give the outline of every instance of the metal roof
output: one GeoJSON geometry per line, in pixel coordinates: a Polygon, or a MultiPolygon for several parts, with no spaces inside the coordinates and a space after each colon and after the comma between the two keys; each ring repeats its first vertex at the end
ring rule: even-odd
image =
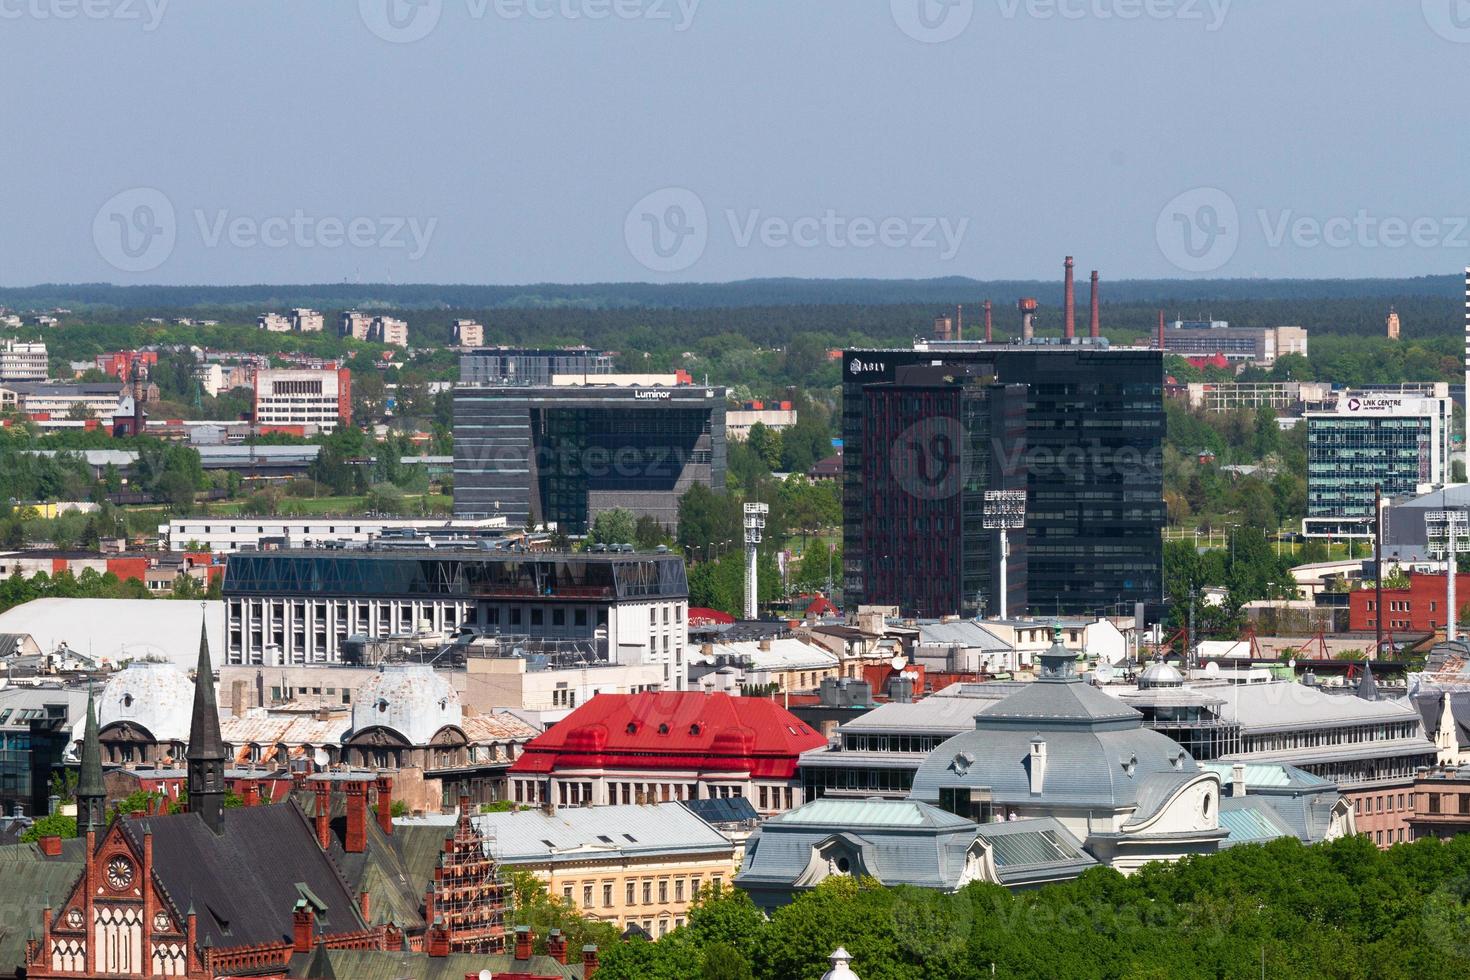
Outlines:
{"type": "Polygon", "coordinates": [[[1267,683],[1234,685],[1227,689],[1214,691],[1223,697],[1221,718],[1240,723],[1243,734],[1281,730],[1401,721],[1420,721],[1417,710],[1402,701],[1387,700],[1371,701],[1353,696],[1328,694],[1316,688],[1291,681],[1273,681],[1267,683]]]}
{"type": "Polygon", "coordinates": [[[1014,649],[1012,644],[1004,641],[979,623],[969,620],[937,623],[920,623],[918,645],[923,646],[962,646],[996,652],[1008,652],[1014,649]]]}
{"type": "MultiPolygon", "coordinates": [[[[194,668],[198,652],[200,603],[155,599],[39,598],[0,613],[0,633],[29,633],[43,650],[53,650],[63,642],[72,650],[93,658],[110,660],[115,664],[124,659],[162,658],[186,670],[194,668]]],[[[224,603],[219,600],[203,601],[210,646],[216,652],[224,649],[224,603]]]]}
{"type": "Polygon", "coordinates": [[[1287,836],[1295,836],[1289,827],[1279,820],[1270,806],[1259,799],[1222,797],[1219,812],[1219,824],[1229,831],[1229,836],[1221,842],[1221,848],[1248,843],[1259,843],[1287,836]]]}
{"type": "MultiPolygon", "coordinates": [[[[623,805],[560,808],[549,814],[539,809],[474,815],[476,826],[495,842],[496,859],[508,864],[534,864],[559,860],[614,859],[679,852],[732,852],[731,841],[679,802],[645,805],[623,805]]],[[[404,824],[451,825],[455,819],[451,814],[405,819],[404,824]]]]}
{"type": "Polygon", "coordinates": [[[788,826],[818,825],[845,828],[963,828],[972,825],[970,821],[932,806],[914,800],[854,799],[823,797],[801,807],[770,818],[766,824],[777,823],[788,826]]]}

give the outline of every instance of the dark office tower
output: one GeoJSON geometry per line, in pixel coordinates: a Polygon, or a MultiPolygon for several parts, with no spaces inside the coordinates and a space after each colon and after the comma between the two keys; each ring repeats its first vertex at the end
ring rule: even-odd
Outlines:
{"type": "Polygon", "coordinates": [[[584,534],[597,513],[616,507],[653,517],[669,529],[677,525],[678,498],[697,482],[723,492],[725,477],[725,389],[698,386],[640,387],[589,384],[550,387],[460,386],[454,392],[454,511],[458,517],[506,516],[511,526],[554,523],[567,534],[584,534]]]}
{"type": "MultiPolygon", "coordinates": [[[[854,350],[845,352],[843,373],[844,507],[844,582],[848,601],[891,605],[895,600],[872,574],[884,556],[866,550],[863,517],[887,491],[867,481],[867,390],[871,385],[894,384],[903,366],[989,367],[998,385],[1025,385],[1024,460],[1027,506],[1024,557],[1027,606],[1033,614],[1086,613],[1124,603],[1158,603],[1162,597],[1162,444],[1165,424],[1162,397],[1162,356],[1157,350],[1115,349],[1082,338],[1081,343],[995,345],[921,342],[915,350],[854,350]]],[[[930,548],[952,548],[952,535],[928,532],[930,548]]]]}
{"type": "MultiPolygon", "coordinates": [[[[994,613],[1000,608],[999,531],[984,528],[985,490],[1024,489],[1025,386],[997,384],[990,366],[933,367],[916,365],[897,368],[894,380],[864,387],[863,482],[871,491],[861,517],[862,546],[869,559],[867,589],[906,615],[924,617],[994,613]]],[[[1026,609],[1024,532],[1012,531],[1007,576],[1007,609],[1026,609]]]]}

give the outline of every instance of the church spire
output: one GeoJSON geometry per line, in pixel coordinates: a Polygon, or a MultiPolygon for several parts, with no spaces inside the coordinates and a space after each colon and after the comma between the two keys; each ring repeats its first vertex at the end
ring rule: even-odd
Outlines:
{"type": "Polygon", "coordinates": [[[100,833],[105,830],[105,800],[106,794],[102,776],[100,740],[93,693],[89,688],[83,741],[81,749],[79,779],[76,792],[78,833],[84,835],[91,830],[100,833]]]}
{"type": "Polygon", "coordinates": [[[212,666],[208,646],[206,622],[202,625],[190,734],[187,753],[189,809],[196,813],[217,833],[222,829],[223,819],[225,750],[221,737],[212,666]]]}

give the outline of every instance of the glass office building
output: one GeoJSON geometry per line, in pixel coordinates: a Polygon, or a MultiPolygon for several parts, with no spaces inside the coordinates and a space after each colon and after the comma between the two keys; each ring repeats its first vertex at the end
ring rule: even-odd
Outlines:
{"type": "MultiPolygon", "coordinates": [[[[1162,450],[1165,422],[1162,394],[1162,355],[1158,350],[1116,349],[1090,342],[998,345],[922,341],[913,349],[846,350],[843,361],[842,430],[843,440],[844,584],[848,601],[894,605],[897,598],[884,576],[875,574],[891,553],[868,549],[863,533],[867,510],[897,506],[881,500],[895,491],[873,480],[866,456],[884,447],[867,445],[871,386],[895,383],[901,368],[914,365],[988,368],[997,384],[1025,386],[1022,466],[1027,497],[1024,560],[1026,607],[1032,614],[1087,613],[1162,601],[1162,529],[1164,522],[1162,450]]],[[[962,536],[929,528],[915,538],[914,546],[940,551],[963,550],[962,536]]],[[[957,558],[945,568],[960,567],[957,558]]]]}
{"type": "Polygon", "coordinates": [[[506,517],[511,525],[553,524],[568,534],[585,534],[596,513],[616,507],[651,516],[668,529],[677,526],[678,498],[697,482],[723,492],[726,460],[724,389],[699,386],[649,387],[620,386],[516,387],[477,385],[455,389],[454,515],[463,518],[506,517]]]}
{"type": "Polygon", "coordinates": [[[466,352],[460,356],[460,380],[462,384],[540,386],[551,385],[554,375],[596,376],[613,373],[614,355],[589,348],[540,349],[499,347],[478,349],[466,352]]]}
{"type": "MultiPolygon", "coordinates": [[[[864,484],[872,489],[862,515],[863,548],[869,559],[867,589],[908,616],[931,617],[996,613],[1000,610],[999,531],[984,528],[984,502],[986,490],[1025,489],[1020,465],[1024,447],[1025,387],[995,384],[991,367],[971,365],[960,368],[919,366],[899,367],[894,382],[865,386],[863,449],[864,484]],[[934,548],[935,536],[950,541],[950,547],[934,548]]],[[[1024,532],[1009,531],[1012,544],[1007,577],[1008,609],[1024,610],[1026,577],[1024,532]]]]}
{"type": "Polygon", "coordinates": [[[482,633],[589,642],[600,658],[612,662],[667,662],[681,667],[688,588],[682,556],[664,553],[532,553],[470,548],[441,547],[432,549],[311,549],[237,553],[227,565],[223,588],[226,616],[226,662],[232,664],[340,663],[347,638],[450,634],[464,626],[482,633]]]}
{"type": "Polygon", "coordinates": [[[1374,532],[1374,491],[1380,487],[1384,498],[1411,498],[1447,483],[1453,425],[1453,402],[1451,398],[1389,393],[1341,391],[1332,410],[1306,414],[1308,472],[1307,515],[1302,526],[1305,534],[1317,538],[1371,537],[1374,532]]]}

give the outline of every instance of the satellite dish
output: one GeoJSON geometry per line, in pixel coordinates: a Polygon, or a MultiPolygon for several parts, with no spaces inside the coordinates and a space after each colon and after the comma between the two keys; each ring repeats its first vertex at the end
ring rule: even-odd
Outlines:
{"type": "Polygon", "coordinates": [[[1220,671],[1219,663],[1211,661],[1205,667],[1206,676],[1213,677],[1219,676],[1220,671]]]}
{"type": "Polygon", "coordinates": [[[1098,666],[1094,672],[1097,679],[1105,683],[1110,682],[1114,676],[1114,669],[1109,665],[1104,664],[1098,666]]]}
{"type": "Polygon", "coordinates": [[[479,980],[493,980],[491,971],[487,969],[484,969],[479,972],[478,976],[479,980]]]}
{"type": "Polygon", "coordinates": [[[895,654],[891,659],[890,663],[892,668],[896,671],[901,671],[908,666],[908,661],[902,654],[895,654]]]}
{"type": "Polygon", "coordinates": [[[1296,662],[1295,658],[1291,658],[1288,662],[1289,667],[1294,670],[1296,666],[1296,662]]]}
{"type": "Polygon", "coordinates": [[[330,763],[330,757],[324,749],[318,747],[313,754],[313,760],[317,767],[324,770],[330,763]]]}

